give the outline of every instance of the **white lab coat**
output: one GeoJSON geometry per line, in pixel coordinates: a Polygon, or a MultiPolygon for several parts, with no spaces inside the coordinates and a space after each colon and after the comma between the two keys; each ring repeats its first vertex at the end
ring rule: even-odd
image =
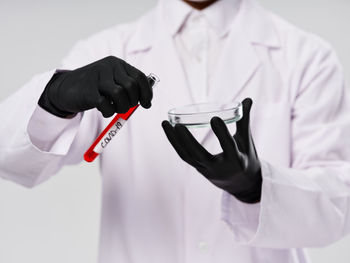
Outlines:
{"type": "MultiPolygon", "coordinates": [[[[167,117],[167,109],[196,102],[191,96],[170,35],[162,22],[165,14],[161,4],[134,23],[114,27],[78,43],[64,61],[61,69],[72,69],[111,55],[123,58],[146,73],[155,72],[162,81],[154,92],[153,107],[149,110],[139,109],[99,158],[103,183],[103,198],[99,263],[120,262],[221,262],[257,263],[308,262],[302,247],[321,247],[341,238],[350,231],[350,164],[350,131],[349,96],[345,89],[342,70],[334,51],[320,39],[302,31],[262,9],[252,0],[245,0],[230,31],[229,40],[214,75],[217,85],[209,90],[209,99],[215,101],[239,101],[250,96],[254,102],[251,114],[251,128],[262,167],[263,182],[261,203],[245,204],[212,185],[194,169],[182,161],[168,142],[159,123],[167,117]]],[[[95,109],[80,113],[74,119],[60,119],[37,107],[37,101],[45,86],[53,74],[53,70],[37,76],[1,104],[0,111],[0,176],[29,187],[37,185],[56,173],[65,165],[81,162],[85,151],[111,119],[106,119],[95,109]]],[[[209,130],[192,130],[202,144],[213,153],[221,150],[216,138],[209,130]]],[[[234,132],[235,126],[229,127],[234,132]]]]}

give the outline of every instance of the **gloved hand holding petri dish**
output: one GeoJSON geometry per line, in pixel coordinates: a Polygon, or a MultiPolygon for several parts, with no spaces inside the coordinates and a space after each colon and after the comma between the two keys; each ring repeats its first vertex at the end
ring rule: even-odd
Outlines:
{"type": "Polygon", "coordinates": [[[262,184],[261,165],[255,147],[250,129],[250,111],[253,101],[249,98],[245,98],[242,103],[214,104],[204,104],[190,105],[175,109],[169,111],[169,121],[163,121],[162,126],[169,141],[181,159],[193,167],[213,184],[231,194],[241,201],[247,203],[256,203],[260,201],[262,184]],[[209,152],[195,137],[189,130],[190,127],[205,127],[210,125],[222,148],[222,152],[214,155],[209,152]],[[235,134],[231,134],[226,124],[236,122],[236,130],[235,134]]]}
{"type": "Polygon", "coordinates": [[[180,107],[174,108],[168,111],[168,116],[170,124],[173,126],[180,124],[184,125],[189,128],[205,127],[210,126],[210,122],[213,117],[219,117],[227,124],[239,121],[243,117],[242,102],[231,102],[229,103],[207,103],[193,104],[180,107]]]}

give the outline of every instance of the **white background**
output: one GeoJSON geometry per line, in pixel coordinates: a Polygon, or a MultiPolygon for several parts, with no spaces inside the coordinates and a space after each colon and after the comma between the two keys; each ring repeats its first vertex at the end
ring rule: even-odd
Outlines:
{"type": "MultiPolygon", "coordinates": [[[[0,263],[20,263],[25,262],[34,263],[67,263],[74,262],[95,263],[97,256],[100,204],[100,180],[98,168],[95,164],[82,163],[78,166],[65,168],[57,175],[45,183],[33,189],[28,189],[0,179],[0,263]]],[[[76,41],[115,24],[132,20],[153,6],[157,0],[101,0],[97,1],[69,0],[52,1],[36,0],[27,1],[13,0],[0,0],[0,102],[28,81],[32,75],[58,66],[61,58],[65,56],[76,41]]],[[[262,4],[299,26],[305,29],[316,33],[331,43],[336,50],[345,68],[346,78],[350,81],[350,0],[259,0],[262,4]]],[[[327,248],[309,250],[311,257],[315,263],[324,263],[329,262],[346,263],[350,262],[350,236],[327,248]]]]}

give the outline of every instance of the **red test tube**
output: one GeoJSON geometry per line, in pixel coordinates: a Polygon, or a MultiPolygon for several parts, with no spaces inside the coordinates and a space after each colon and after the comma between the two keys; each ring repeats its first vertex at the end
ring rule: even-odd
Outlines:
{"type": "MultiPolygon", "coordinates": [[[[98,155],[102,153],[103,151],[114,137],[119,132],[126,122],[139,106],[139,104],[134,107],[130,108],[127,113],[118,113],[101,133],[84,154],[84,160],[88,162],[94,161],[98,155]]],[[[151,73],[147,77],[153,89],[159,81],[158,77],[151,73]]]]}

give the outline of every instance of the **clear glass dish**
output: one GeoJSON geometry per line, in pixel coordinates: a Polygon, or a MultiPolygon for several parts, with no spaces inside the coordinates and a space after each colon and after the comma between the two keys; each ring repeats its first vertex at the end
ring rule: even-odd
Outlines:
{"type": "Polygon", "coordinates": [[[205,127],[209,125],[212,118],[216,116],[221,118],[226,124],[236,122],[240,120],[243,116],[242,105],[240,102],[235,102],[231,103],[205,103],[188,105],[172,109],[168,111],[168,117],[170,122],[173,126],[176,124],[182,124],[188,127],[205,127]]]}

